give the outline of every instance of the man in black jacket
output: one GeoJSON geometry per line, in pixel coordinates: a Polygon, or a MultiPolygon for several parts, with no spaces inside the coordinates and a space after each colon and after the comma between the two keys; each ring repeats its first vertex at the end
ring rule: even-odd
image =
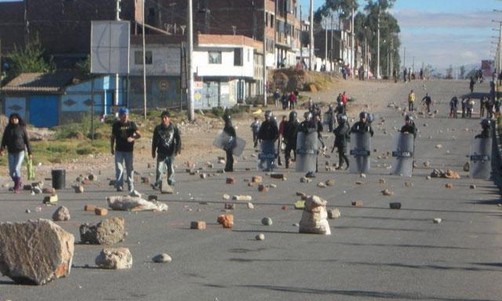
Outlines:
{"type": "Polygon", "coordinates": [[[154,183],[151,188],[158,189],[162,181],[161,177],[167,168],[167,181],[169,185],[174,185],[175,182],[174,177],[174,160],[176,155],[180,154],[181,150],[181,145],[180,130],[170,121],[170,113],[164,110],[161,114],[162,123],[155,127],[152,142],[152,156],[155,160],[157,156],[157,163],[156,178],[154,183]]]}

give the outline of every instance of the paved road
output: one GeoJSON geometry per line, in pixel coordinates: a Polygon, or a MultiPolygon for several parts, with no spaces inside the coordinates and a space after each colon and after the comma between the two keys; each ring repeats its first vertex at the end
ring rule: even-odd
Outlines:
{"type": "MultiPolygon", "coordinates": [[[[470,179],[462,167],[467,160],[470,142],[479,127],[479,119],[449,119],[447,104],[452,95],[467,93],[467,82],[445,81],[390,84],[368,82],[341,86],[356,97],[358,106],[366,104],[377,116],[373,141],[372,168],[365,178],[342,171],[323,171],[324,164],[337,162],[336,156],[320,159],[321,170],[312,183],[299,183],[302,174],[280,168],[287,176],[287,181],[272,179],[263,173],[255,171],[254,150],[248,148],[236,164],[235,185],[225,184],[226,175],[214,173],[222,164],[202,171],[216,174],[203,180],[178,168],[176,195],[160,195],[159,199],[169,204],[168,213],[143,213],[111,212],[109,216],[125,216],[128,236],[120,246],[129,247],[134,257],[133,269],[125,271],[111,271],[96,269],[93,261],[103,246],[76,245],[71,275],[40,287],[14,285],[8,277],[0,277],[0,300],[279,300],[502,300],[501,279],[502,216],[499,190],[493,181],[470,179]],[[416,123],[420,131],[416,147],[418,167],[411,179],[388,175],[392,159],[383,155],[392,150],[393,135],[402,124],[401,112],[386,105],[392,102],[403,106],[410,88],[414,88],[418,99],[427,90],[436,101],[437,116],[433,118],[418,117],[416,123]],[[328,208],[340,208],[341,218],[330,221],[332,236],[297,234],[302,211],[293,209],[297,191],[320,196],[328,200],[328,208]],[[248,209],[245,203],[238,203],[234,211],[235,227],[231,230],[222,229],[215,221],[224,206],[223,193],[252,195],[255,209],[248,209]],[[461,174],[461,179],[425,179],[434,168],[453,169],[461,174]],[[253,175],[263,175],[266,184],[277,184],[264,194],[247,184],[253,175]],[[152,264],[151,257],[165,251],[174,258],[171,264],[152,264]],[[189,230],[190,221],[204,220],[209,224],[206,231],[189,230]],[[335,187],[318,188],[316,183],[335,178],[335,187]],[[261,226],[261,219],[266,216],[273,218],[273,226],[261,226]],[[389,202],[402,202],[402,210],[389,210],[389,202]],[[351,201],[363,200],[364,208],[351,207],[351,201]],[[383,196],[380,191],[386,188],[394,192],[394,196],[383,196]],[[257,233],[265,233],[265,241],[254,240],[257,233]],[[442,218],[442,223],[434,225],[433,218],[442,218]],[[424,162],[429,162],[431,167],[424,167],[424,162]],[[454,188],[444,188],[450,182],[454,188]]],[[[60,204],[68,207],[72,215],[71,221],[59,223],[79,241],[78,226],[85,222],[98,222],[100,218],[82,210],[86,203],[105,205],[105,196],[114,195],[105,178],[111,175],[110,169],[102,172],[99,182],[86,186],[86,193],[76,194],[70,189],[59,192],[60,204]]],[[[42,196],[15,195],[2,191],[0,195],[0,221],[23,221],[34,218],[50,218],[56,207],[41,207],[42,196]]],[[[138,189],[147,194],[154,192],[145,185],[138,189]]],[[[325,93],[313,96],[323,100],[331,96],[325,93]]],[[[332,145],[333,138],[326,133],[328,145],[332,145]]],[[[352,110],[350,114],[355,117],[359,111],[352,110]]],[[[140,168],[142,174],[153,171],[140,168]]]]}

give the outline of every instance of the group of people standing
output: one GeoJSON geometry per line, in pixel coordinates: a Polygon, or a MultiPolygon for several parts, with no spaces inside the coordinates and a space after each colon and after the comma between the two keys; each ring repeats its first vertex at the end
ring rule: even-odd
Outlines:
{"type": "MultiPolygon", "coordinates": [[[[413,89],[409,91],[408,98],[408,111],[411,112],[415,111],[416,94],[415,93],[413,89]]],[[[431,113],[431,108],[433,104],[432,98],[430,97],[428,93],[426,93],[426,94],[423,98],[422,97],[421,104],[425,106],[427,113],[431,113]]]]}
{"type": "Polygon", "coordinates": [[[294,110],[298,101],[299,92],[297,89],[293,91],[281,93],[280,89],[275,89],[277,90],[273,93],[274,103],[276,108],[280,106],[282,106],[282,110],[286,110],[289,108],[290,110],[294,110]]]}

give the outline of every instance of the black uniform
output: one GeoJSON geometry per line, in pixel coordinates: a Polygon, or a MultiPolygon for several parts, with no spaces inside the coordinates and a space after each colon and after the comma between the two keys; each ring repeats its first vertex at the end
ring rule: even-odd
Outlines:
{"type": "Polygon", "coordinates": [[[233,150],[236,145],[236,133],[235,129],[232,124],[231,121],[226,121],[225,124],[223,131],[227,134],[230,138],[226,145],[225,144],[224,149],[226,153],[226,159],[225,172],[233,172],[233,163],[234,165],[233,150]]]}
{"type": "Polygon", "coordinates": [[[299,126],[299,122],[295,119],[294,120],[290,120],[285,124],[284,129],[284,138],[286,142],[285,153],[286,168],[289,168],[289,164],[291,156],[291,151],[293,151],[294,159],[296,162],[296,155],[297,135],[299,126]]]}
{"type": "Polygon", "coordinates": [[[339,164],[337,168],[337,169],[341,169],[343,165],[343,161],[345,161],[347,170],[349,167],[349,161],[346,155],[347,145],[350,130],[349,125],[345,122],[339,122],[338,126],[334,129],[335,139],[333,148],[333,150],[336,146],[339,157],[339,164]]]}

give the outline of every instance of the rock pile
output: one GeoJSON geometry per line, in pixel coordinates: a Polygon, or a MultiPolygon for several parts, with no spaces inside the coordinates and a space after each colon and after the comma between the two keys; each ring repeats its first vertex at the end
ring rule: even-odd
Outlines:
{"type": "Polygon", "coordinates": [[[326,208],[327,201],[315,195],[307,197],[305,202],[305,206],[299,226],[299,233],[308,233],[330,235],[331,233],[329,224],[327,220],[328,215],[326,208]]]}

